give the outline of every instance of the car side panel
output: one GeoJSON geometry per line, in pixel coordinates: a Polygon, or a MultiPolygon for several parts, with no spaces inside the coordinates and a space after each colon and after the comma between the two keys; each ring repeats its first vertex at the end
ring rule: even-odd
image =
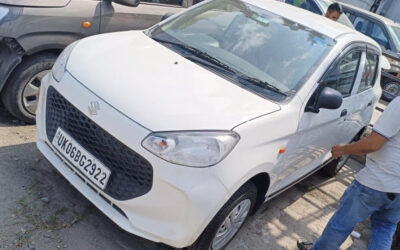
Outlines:
{"type": "Polygon", "coordinates": [[[14,37],[22,47],[27,55],[32,54],[39,51],[49,49],[62,49],[72,42],[81,38],[99,33],[100,27],[100,1],[82,0],[73,0],[70,4],[63,8],[31,8],[27,7],[23,8],[20,16],[11,22],[2,24],[1,29],[1,34],[6,37],[14,37]],[[91,22],[90,28],[84,28],[82,25],[83,22],[91,22]]]}
{"type": "Polygon", "coordinates": [[[148,28],[153,25],[161,21],[163,16],[168,13],[176,13],[185,9],[185,8],[181,6],[177,6],[160,4],[154,4],[145,2],[141,2],[137,7],[127,6],[109,1],[104,1],[102,4],[102,15],[100,32],[102,33],[126,30],[139,30],[148,28]]]}

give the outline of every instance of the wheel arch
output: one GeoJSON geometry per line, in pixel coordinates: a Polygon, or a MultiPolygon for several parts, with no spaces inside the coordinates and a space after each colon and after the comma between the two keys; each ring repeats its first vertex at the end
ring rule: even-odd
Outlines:
{"type": "Polygon", "coordinates": [[[250,214],[254,214],[261,206],[264,202],[265,201],[265,197],[269,188],[270,182],[270,177],[268,173],[264,172],[262,172],[254,176],[245,183],[250,182],[251,182],[256,186],[257,190],[257,195],[256,202],[250,214]]]}
{"type": "Polygon", "coordinates": [[[0,82],[0,93],[1,93],[6,85],[9,84],[9,78],[18,67],[20,65],[25,61],[35,57],[48,54],[56,55],[56,56],[60,54],[62,51],[62,49],[44,49],[46,50],[41,50],[29,55],[25,53],[22,55],[21,56],[19,62],[14,65],[13,66],[10,70],[9,72],[3,80],[4,81],[0,82]]]}

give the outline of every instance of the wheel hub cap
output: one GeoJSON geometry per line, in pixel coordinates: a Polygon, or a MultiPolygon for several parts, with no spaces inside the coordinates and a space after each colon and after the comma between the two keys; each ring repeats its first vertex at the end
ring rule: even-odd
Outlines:
{"type": "Polygon", "coordinates": [[[22,92],[22,99],[23,105],[26,111],[33,115],[35,115],[38,103],[39,94],[40,90],[40,86],[42,78],[51,70],[46,70],[41,72],[40,72],[31,78],[25,86],[22,92]]]}
{"type": "Polygon", "coordinates": [[[244,222],[249,212],[251,205],[250,199],[245,199],[235,206],[235,207],[229,214],[222,223],[218,229],[212,243],[212,249],[217,250],[223,248],[232,238],[240,228],[244,222]]]}
{"type": "Polygon", "coordinates": [[[384,87],[384,89],[385,91],[392,95],[396,95],[395,96],[399,95],[400,89],[400,85],[396,83],[390,83],[388,84],[384,87]]]}

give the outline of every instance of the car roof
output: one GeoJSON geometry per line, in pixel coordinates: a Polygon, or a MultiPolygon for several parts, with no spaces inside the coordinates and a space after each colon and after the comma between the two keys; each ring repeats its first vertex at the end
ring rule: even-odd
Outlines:
{"type": "Polygon", "coordinates": [[[399,26],[400,28],[400,24],[386,17],[371,12],[357,7],[349,4],[341,3],[342,6],[346,7],[355,11],[360,12],[368,16],[378,19],[386,24],[390,25],[399,26]]]}
{"type": "Polygon", "coordinates": [[[339,36],[350,33],[356,35],[361,35],[361,39],[369,42],[373,44],[377,44],[373,40],[366,36],[344,25],[331,20],[325,17],[297,7],[279,1],[271,0],[242,0],[259,7],[290,20],[312,29],[320,33],[333,39],[337,39],[339,36]]]}

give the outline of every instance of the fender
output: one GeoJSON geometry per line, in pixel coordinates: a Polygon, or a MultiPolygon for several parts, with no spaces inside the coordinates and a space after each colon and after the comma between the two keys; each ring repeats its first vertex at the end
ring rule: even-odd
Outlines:
{"type": "Polygon", "coordinates": [[[42,51],[58,49],[56,50],[62,50],[71,43],[86,36],[78,33],[68,32],[36,32],[32,33],[26,34],[18,38],[18,42],[24,50],[26,55],[31,55],[42,51]]]}
{"type": "Polygon", "coordinates": [[[22,59],[22,58],[25,53],[23,49],[15,39],[9,38],[0,37],[0,58],[2,58],[2,60],[0,60],[0,91],[1,91],[5,84],[8,78],[14,69],[21,63],[22,59]]]}
{"type": "Polygon", "coordinates": [[[18,41],[13,38],[0,37],[0,58],[3,58],[0,62],[0,91],[2,90],[12,72],[22,61],[24,56],[32,55],[39,52],[51,50],[62,50],[71,43],[84,37],[83,35],[75,33],[47,33],[32,33],[19,37],[18,41]]]}

